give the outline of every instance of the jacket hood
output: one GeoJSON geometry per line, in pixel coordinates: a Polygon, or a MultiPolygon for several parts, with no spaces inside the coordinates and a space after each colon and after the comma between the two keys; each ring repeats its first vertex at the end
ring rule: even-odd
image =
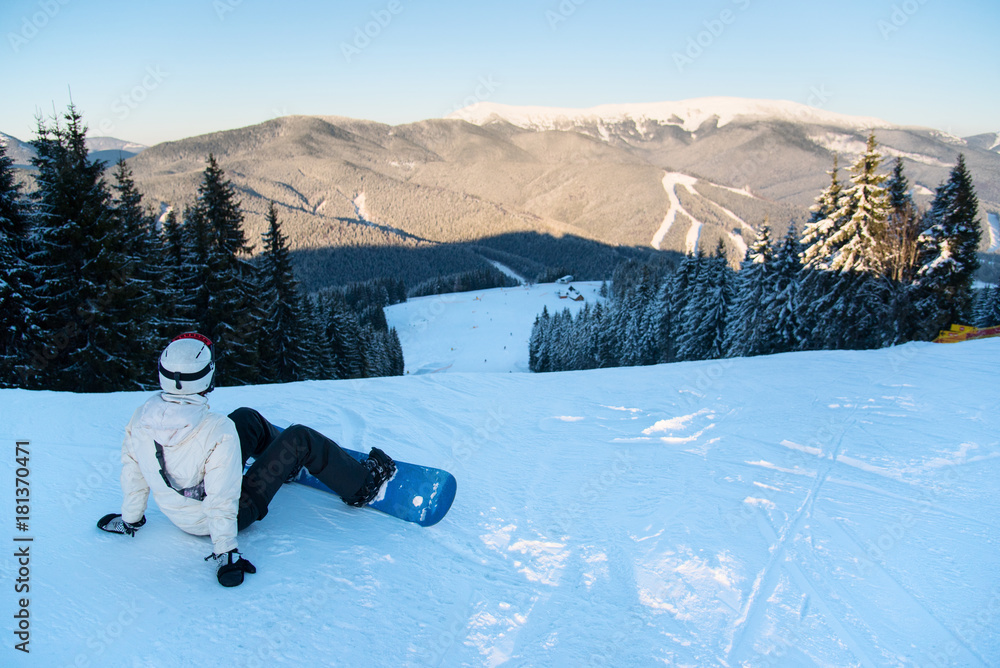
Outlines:
{"type": "Polygon", "coordinates": [[[142,426],[149,429],[152,433],[155,441],[167,448],[181,443],[193,433],[209,413],[208,399],[199,395],[179,395],[162,392],[145,404],[140,422],[142,426]]]}

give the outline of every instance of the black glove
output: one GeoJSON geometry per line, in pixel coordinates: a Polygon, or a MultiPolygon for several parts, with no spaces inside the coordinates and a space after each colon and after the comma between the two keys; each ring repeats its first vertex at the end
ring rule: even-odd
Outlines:
{"type": "Polygon", "coordinates": [[[123,521],[121,514],[116,514],[112,513],[104,516],[97,523],[97,527],[102,530],[112,533],[127,535],[133,537],[138,529],[145,524],[146,520],[144,516],[137,523],[128,523],[123,521]]]}
{"type": "Polygon", "coordinates": [[[227,587],[233,587],[242,584],[244,579],[244,573],[256,573],[256,568],[250,562],[243,558],[237,549],[221,554],[212,554],[205,558],[206,561],[213,559],[218,566],[217,575],[218,580],[221,585],[227,587]]]}

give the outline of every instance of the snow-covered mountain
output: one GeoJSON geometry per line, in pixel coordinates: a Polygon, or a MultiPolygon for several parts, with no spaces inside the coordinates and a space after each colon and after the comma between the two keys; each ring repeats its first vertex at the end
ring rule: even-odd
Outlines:
{"type": "MultiPolygon", "coordinates": [[[[407,365],[426,370],[454,349],[456,366],[443,372],[394,378],[216,389],[209,399],[216,412],[251,405],[276,421],[308,423],[353,448],[381,447],[398,458],[447,468],[458,478],[458,496],[447,518],[427,530],[369,510],[352,509],[329,494],[293,484],[279,491],[267,518],[239,535],[241,550],[258,568],[237,590],[221,589],[205,559],[211,542],[179,532],[153,505],[135,538],[103,534],[94,527],[97,518],[120,507],[119,454],[123,425],[149,393],[81,394],[0,390],[7,455],[0,462],[10,495],[0,506],[9,535],[34,541],[13,543],[0,565],[8,590],[2,665],[194,666],[224,660],[227,665],[464,666],[991,666],[1000,660],[1000,517],[1000,414],[996,409],[995,373],[1000,338],[950,345],[912,344],[881,351],[808,353],[571,373],[455,373],[481,356],[491,360],[515,331],[509,293],[492,291],[414,300],[402,320],[410,322],[407,365]],[[31,483],[26,531],[15,533],[15,475],[31,483]],[[21,609],[26,609],[30,656],[14,650],[21,609]],[[29,441],[21,462],[15,458],[14,439],[29,441]],[[19,577],[31,588],[16,595],[11,589],[19,577]],[[12,555],[28,544],[27,564],[12,555]],[[438,340],[415,347],[422,332],[438,340]]],[[[557,286],[538,285],[518,293],[520,319],[547,304],[557,286]]]]}
{"type": "Polygon", "coordinates": [[[0,132],[0,142],[5,146],[6,154],[12,161],[15,166],[21,167],[25,167],[30,165],[31,158],[35,156],[35,152],[31,145],[5,133],[0,132]]]}
{"type": "Polygon", "coordinates": [[[149,147],[139,143],[112,137],[87,137],[86,142],[88,150],[92,152],[99,151],[121,151],[130,153],[134,155],[149,147]]]}
{"type": "MultiPolygon", "coordinates": [[[[148,149],[131,161],[137,181],[151,199],[180,206],[190,197],[209,153],[214,153],[243,192],[249,235],[257,239],[266,227],[263,215],[272,199],[279,205],[284,227],[295,249],[392,247],[391,258],[403,244],[472,245],[448,262],[452,272],[483,267],[487,260],[474,256],[483,249],[533,278],[542,266],[598,278],[605,275],[590,259],[600,257],[606,268],[622,260],[609,255],[636,248],[712,252],[721,241],[732,263],[738,262],[766,219],[779,237],[790,223],[802,224],[814,199],[829,183],[828,170],[839,155],[843,179],[864,148],[868,133],[874,129],[889,171],[892,158],[902,158],[919,206],[926,206],[962,152],[973,176],[981,204],[983,229],[989,228],[989,214],[1000,214],[1000,152],[931,128],[903,127],[883,119],[849,116],[792,102],[727,98],[706,98],[676,102],[598,106],[590,109],[515,107],[486,101],[458,111],[448,117],[395,126],[338,117],[287,117],[254,126],[172,142],[148,149]],[[585,244],[565,243],[570,238],[587,240],[585,244]],[[354,204],[364,201],[364,216],[354,204]]],[[[311,288],[351,265],[354,275],[341,281],[371,278],[372,261],[359,261],[340,251],[322,266],[322,253],[303,252],[311,288]]],[[[415,284],[430,278],[416,269],[426,264],[417,250],[384,272],[415,284]]]]}
{"type": "Polygon", "coordinates": [[[983,149],[1000,153],[1000,132],[992,132],[973,136],[965,139],[969,145],[975,146],[983,149]]]}
{"type": "Polygon", "coordinates": [[[706,122],[715,120],[717,127],[723,127],[735,119],[761,119],[820,125],[836,126],[858,130],[893,127],[890,123],[876,118],[844,115],[789,101],[718,97],[711,97],[678,101],[626,104],[609,104],[583,109],[505,105],[491,102],[481,102],[458,110],[447,116],[482,125],[499,119],[525,129],[542,130],[567,129],[583,123],[617,123],[631,121],[640,126],[648,122],[677,126],[690,133],[696,132],[706,122]]]}
{"type": "MultiPolygon", "coordinates": [[[[86,144],[91,158],[103,160],[110,163],[115,163],[121,157],[127,159],[149,148],[145,145],[111,137],[86,137],[86,144]]],[[[10,135],[0,132],[0,140],[7,148],[7,154],[13,161],[16,167],[30,167],[32,158],[37,154],[30,143],[18,139],[10,135]]]]}

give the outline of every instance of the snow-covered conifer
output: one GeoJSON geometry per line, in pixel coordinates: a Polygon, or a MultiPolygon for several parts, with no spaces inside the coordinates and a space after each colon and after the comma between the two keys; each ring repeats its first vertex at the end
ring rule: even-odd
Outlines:
{"type": "Polygon", "coordinates": [[[261,298],[263,302],[264,318],[260,341],[261,363],[265,378],[273,382],[287,382],[304,379],[302,342],[301,337],[301,320],[299,312],[298,285],[292,268],[287,239],[283,234],[274,201],[269,204],[266,217],[268,228],[262,237],[263,249],[260,259],[261,298]]]}
{"type": "Polygon", "coordinates": [[[769,318],[770,303],[774,296],[774,251],[770,228],[766,224],[749,248],[737,274],[733,303],[727,326],[723,348],[727,356],[734,357],[752,356],[772,353],[776,349],[774,324],[769,318]]]}
{"type": "Polygon", "coordinates": [[[951,324],[966,322],[971,318],[972,280],[980,264],[977,254],[981,238],[978,201],[972,180],[965,163],[964,156],[960,155],[946,182],[939,186],[926,219],[926,227],[918,240],[919,265],[917,279],[923,295],[923,310],[930,318],[925,324],[924,334],[929,335],[951,324]]]}
{"type": "Polygon", "coordinates": [[[842,204],[840,210],[833,215],[844,222],[828,240],[835,253],[830,263],[830,268],[841,272],[858,271],[879,272],[883,270],[881,256],[876,247],[884,234],[890,206],[888,194],[884,186],[887,176],[878,172],[882,159],[873,131],[869,136],[865,152],[852,168],[851,186],[842,192],[842,204]]]}
{"type": "Polygon", "coordinates": [[[28,355],[28,332],[33,318],[28,302],[32,289],[31,284],[32,278],[30,266],[27,261],[30,250],[29,235],[31,212],[30,205],[14,175],[12,160],[6,155],[6,145],[0,141],[0,387],[12,387],[21,386],[22,382],[17,373],[18,365],[23,368],[28,355]]]}
{"type": "Polygon", "coordinates": [[[817,198],[815,204],[810,208],[811,216],[804,228],[801,243],[803,248],[801,261],[804,266],[817,269],[829,269],[837,249],[831,244],[831,239],[843,225],[843,220],[837,216],[843,205],[843,185],[839,179],[838,157],[834,154],[834,164],[830,173],[831,183],[817,198]]]}
{"type": "Polygon", "coordinates": [[[141,370],[132,358],[135,349],[130,339],[132,300],[136,295],[136,269],[128,254],[129,240],[113,214],[110,190],[103,177],[104,162],[90,160],[85,142],[87,129],[78,110],[71,104],[62,119],[49,126],[39,119],[33,162],[36,168],[36,189],[31,193],[38,210],[34,231],[38,241],[30,260],[38,275],[31,306],[38,321],[32,332],[32,368],[26,379],[29,387],[78,391],[105,391],[146,385],[149,377],[148,365],[141,370]]]}

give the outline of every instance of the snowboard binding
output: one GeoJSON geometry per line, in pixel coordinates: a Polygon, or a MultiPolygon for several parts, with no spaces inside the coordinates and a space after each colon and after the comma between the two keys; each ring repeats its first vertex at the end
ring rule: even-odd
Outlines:
{"type": "Polygon", "coordinates": [[[362,463],[368,470],[368,475],[360,490],[353,497],[344,499],[348,505],[359,507],[363,506],[375,499],[383,485],[395,475],[396,469],[395,462],[383,451],[378,448],[373,447],[367,458],[362,463]]]}

